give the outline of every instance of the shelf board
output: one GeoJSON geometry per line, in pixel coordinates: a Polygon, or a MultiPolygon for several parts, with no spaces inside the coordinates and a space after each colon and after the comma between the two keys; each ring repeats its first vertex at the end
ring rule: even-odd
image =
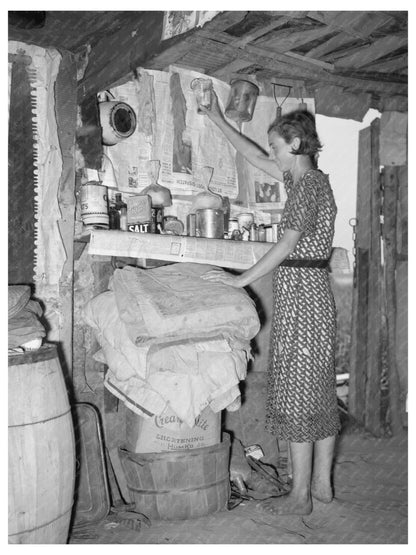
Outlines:
{"type": "Polygon", "coordinates": [[[126,257],[155,260],[165,260],[169,262],[189,262],[214,265],[227,268],[244,270],[250,267],[269,251],[274,243],[239,241],[201,238],[182,236],[116,231],[95,230],[90,233],[89,254],[94,255],[126,257]]]}

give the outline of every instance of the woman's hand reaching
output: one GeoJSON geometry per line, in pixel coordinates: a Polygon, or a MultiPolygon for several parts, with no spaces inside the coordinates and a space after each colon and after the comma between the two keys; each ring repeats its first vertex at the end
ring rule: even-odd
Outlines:
{"type": "Polygon", "coordinates": [[[203,114],[208,116],[214,123],[225,119],[219,105],[218,96],[213,88],[211,91],[211,105],[209,109],[205,106],[201,105],[199,109],[203,114]]]}
{"type": "Polygon", "coordinates": [[[201,276],[201,278],[207,281],[214,282],[223,283],[223,284],[241,288],[245,285],[243,285],[241,275],[234,275],[225,272],[219,269],[210,270],[201,276]]]}

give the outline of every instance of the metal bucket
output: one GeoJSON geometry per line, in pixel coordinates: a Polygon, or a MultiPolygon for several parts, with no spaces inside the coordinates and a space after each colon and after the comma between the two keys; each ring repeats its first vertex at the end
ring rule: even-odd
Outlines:
{"type": "Polygon", "coordinates": [[[196,211],[196,237],[213,238],[222,239],[224,236],[224,210],[207,208],[208,209],[200,209],[196,211]]]}

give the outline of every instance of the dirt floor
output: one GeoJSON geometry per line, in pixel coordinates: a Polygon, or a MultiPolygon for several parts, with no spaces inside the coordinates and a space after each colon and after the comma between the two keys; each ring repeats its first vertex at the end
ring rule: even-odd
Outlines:
{"type": "Polygon", "coordinates": [[[149,525],[141,524],[140,530],[134,530],[124,524],[116,523],[110,515],[100,524],[72,532],[69,543],[74,544],[379,544],[408,544],[408,518],[407,431],[393,438],[376,438],[362,431],[344,431],[338,441],[334,470],[335,499],[329,504],[314,502],[312,514],[302,517],[297,516],[271,517],[258,511],[255,501],[245,501],[233,509],[193,520],[179,521],[152,521],[149,525]]]}

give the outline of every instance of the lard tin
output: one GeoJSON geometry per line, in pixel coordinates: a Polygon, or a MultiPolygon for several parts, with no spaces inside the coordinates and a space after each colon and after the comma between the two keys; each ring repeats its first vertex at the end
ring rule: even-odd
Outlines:
{"type": "Polygon", "coordinates": [[[91,181],[81,186],[81,218],[87,229],[109,229],[108,199],[107,194],[107,188],[99,183],[91,181]]]}
{"type": "Polygon", "coordinates": [[[208,209],[200,209],[196,211],[196,237],[215,238],[222,239],[224,235],[224,215],[223,210],[207,208],[208,209]]]}

